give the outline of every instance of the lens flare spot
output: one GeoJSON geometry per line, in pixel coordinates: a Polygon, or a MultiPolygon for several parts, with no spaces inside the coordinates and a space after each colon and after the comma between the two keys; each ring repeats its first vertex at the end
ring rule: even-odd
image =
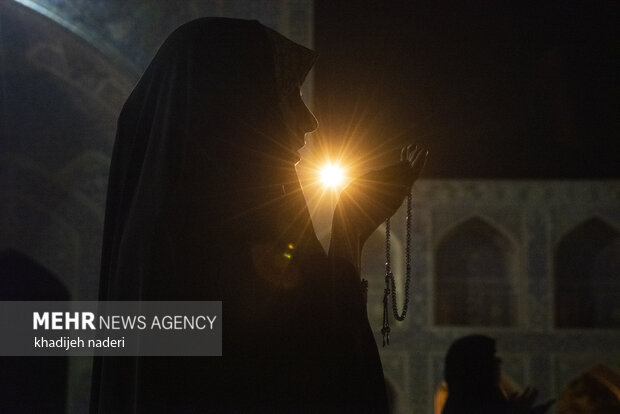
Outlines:
{"type": "Polygon", "coordinates": [[[344,180],[344,171],[339,165],[330,163],[323,166],[320,170],[320,177],[321,181],[325,187],[332,188],[339,188],[343,184],[344,180]]]}

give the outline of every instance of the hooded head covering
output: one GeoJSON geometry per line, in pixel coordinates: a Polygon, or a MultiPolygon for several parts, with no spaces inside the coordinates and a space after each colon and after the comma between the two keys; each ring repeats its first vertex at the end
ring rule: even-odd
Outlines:
{"type": "MultiPolygon", "coordinates": [[[[203,264],[195,261],[206,253],[197,252],[218,238],[223,246],[227,237],[235,240],[266,239],[309,245],[304,251],[317,251],[318,246],[295,171],[289,137],[295,128],[287,114],[287,99],[301,84],[316,58],[316,54],[255,21],[219,18],[202,18],[180,26],[163,44],[125,104],[120,115],[110,172],[104,231],[100,299],[153,299],[164,290],[171,300],[175,290],[161,285],[153,287],[149,276],[155,269],[187,274],[203,264]]],[[[186,299],[178,291],[177,299],[186,299]]]]}

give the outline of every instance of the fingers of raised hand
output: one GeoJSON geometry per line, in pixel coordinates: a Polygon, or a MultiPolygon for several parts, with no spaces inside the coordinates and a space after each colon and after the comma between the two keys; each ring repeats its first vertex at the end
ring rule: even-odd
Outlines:
{"type": "Polygon", "coordinates": [[[402,148],[401,151],[400,159],[401,161],[405,161],[411,164],[414,160],[418,154],[422,152],[422,148],[417,146],[418,145],[410,144],[402,148]]]}
{"type": "Polygon", "coordinates": [[[408,172],[407,173],[413,181],[417,180],[417,179],[424,167],[428,156],[428,151],[422,147],[415,145],[411,144],[406,146],[401,149],[401,157],[400,155],[401,162],[406,164],[408,168],[408,172]]]}
{"type": "Polygon", "coordinates": [[[412,167],[417,164],[425,162],[428,155],[428,150],[426,150],[420,146],[412,144],[402,147],[401,151],[400,160],[409,163],[412,167]]]}

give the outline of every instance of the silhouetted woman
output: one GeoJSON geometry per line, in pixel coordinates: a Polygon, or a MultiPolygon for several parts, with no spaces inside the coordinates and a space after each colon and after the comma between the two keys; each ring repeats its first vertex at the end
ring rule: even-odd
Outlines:
{"type": "Polygon", "coordinates": [[[445,380],[448,386],[448,396],[441,414],[544,414],[554,401],[534,406],[534,402],[538,393],[534,388],[528,387],[521,393],[506,395],[500,387],[501,371],[501,359],[496,356],[496,347],[494,338],[482,335],[470,335],[458,339],[452,343],[446,355],[444,371],[445,380]]]}
{"type": "Polygon", "coordinates": [[[317,128],[316,120],[300,98],[300,86],[317,56],[312,52],[254,21],[204,17],[180,27],[165,41],[124,106],[120,116],[110,172],[105,224],[100,291],[100,300],[210,300],[223,302],[223,357],[185,357],[99,358],[95,360],[91,412],[108,413],[135,412],[213,413],[274,412],[384,412],[386,403],[382,370],[374,339],[368,324],[359,278],[359,256],[365,240],[386,217],[393,213],[422,168],[426,154],[410,148],[403,151],[403,161],[357,180],[343,195],[335,213],[330,253],[326,255],[316,238],[295,170],[305,134],[317,128]]]}

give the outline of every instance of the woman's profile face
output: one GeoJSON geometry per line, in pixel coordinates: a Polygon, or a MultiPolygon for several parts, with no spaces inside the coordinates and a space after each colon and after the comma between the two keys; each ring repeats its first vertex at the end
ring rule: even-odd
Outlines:
{"type": "Polygon", "coordinates": [[[290,94],[287,101],[287,108],[285,108],[287,120],[291,135],[289,139],[290,143],[289,149],[295,153],[305,145],[305,134],[314,131],[318,126],[318,121],[305,104],[302,98],[301,92],[299,88],[295,88],[290,94]]]}

